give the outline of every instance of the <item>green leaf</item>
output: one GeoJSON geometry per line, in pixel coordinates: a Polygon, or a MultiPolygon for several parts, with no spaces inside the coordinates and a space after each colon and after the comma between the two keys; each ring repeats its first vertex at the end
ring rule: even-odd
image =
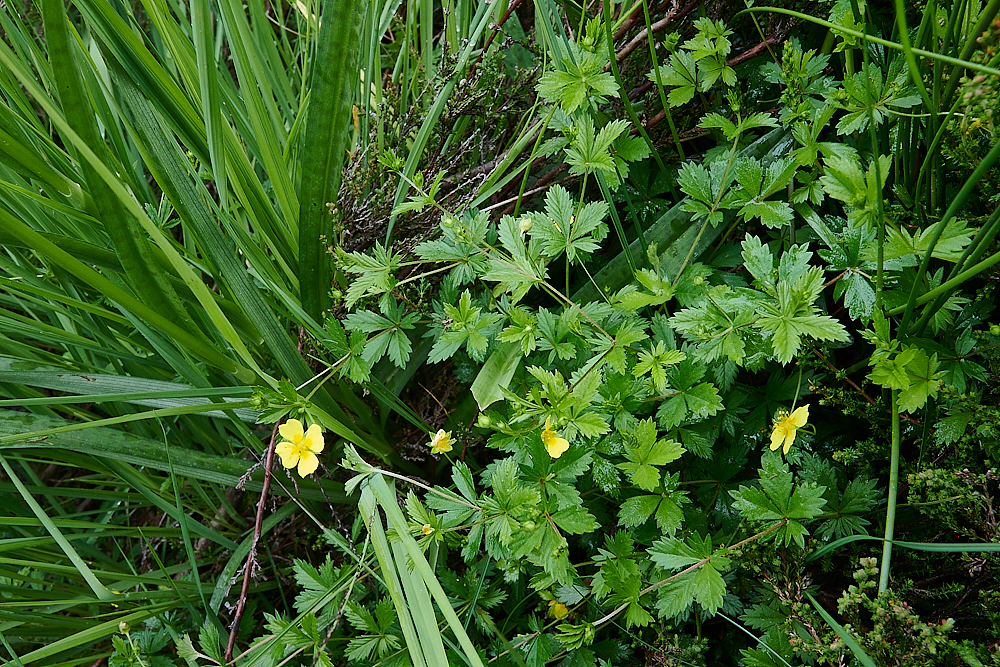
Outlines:
{"type": "MultiPolygon", "coordinates": [[[[703,82],[703,74],[698,68],[692,55],[686,51],[677,51],[671,55],[667,63],[660,66],[659,70],[660,80],[664,86],[672,86],[668,96],[668,102],[671,107],[681,106],[691,101],[703,82]]],[[[650,72],[647,78],[656,83],[655,73],[650,72]]]]}
{"type": "Polygon", "coordinates": [[[759,486],[749,487],[741,485],[739,489],[729,491],[734,500],[734,505],[745,519],[772,523],[784,520],[785,524],[767,537],[788,546],[793,540],[804,549],[804,537],[808,532],[799,520],[811,519],[820,515],[827,501],[822,497],[827,488],[813,483],[795,484],[793,475],[785,462],[778,463],[780,457],[769,453],[763,458],[764,468],[760,470],[759,486]]]}
{"type": "Polygon", "coordinates": [[[556,185],[547,192],[545,212],[532,214],[530,233],[533,239],[538,239],[541,243],[542,254],[550,258],[555,258],[565,252],[570,262],[583,261],[600,247],[600,242],[607,236],[607,225],[602,221],[609,211],[606,202],[591,202],[580,208],[578,216],[574,214],[576,207],[569,194],[562,186],[556,185]]]}
{"type": "Polygon", "coordinates": [[[906,371],[909,377],[909,385],[899,393],[898,404],[900,410],[909,412],[913,412],[922,407],[928,399],[936,396],[942,384],[940,379],[944,371],[938,371],[939,364],[936,353],[929,355],[922,349],[917,348],[913,357],[906,365],[906,371]]]}
{"type": "Polygon", "coordinates": [[[470,290],[465,290],[459,300],[458,308],[448,303],[444,304],[444,311],[450,321],[433,346],[428,357],[429,363],[437,363],[450,357],[464,345],[472,358],[478,361],[483,361],[489,344],[489,339],[484,332],[489,330],[503,317],[495,313],[483,313],[482,308],[472,306],[472,299],[470,290]]]}
{"type": "Polygon", "coordinates": [[[602,172],[609,178],[617,179],[616,166],[610,151],[612,144],[629,126],[628,122],[623,120],[611,121],[597,132],[590,114],[586,114],[575,126],[576,134],[570,141],[570,147],[565,150],[565,162],[570,165],[570,173],[577,175],[590,174],[602,172]]]}
{"type": "Polygon", "coordinates": [[[352,279],[345,296],[345,304],[350,307],[364,296],[376,296],[394,289],[396,282],[395,274],[401,266],[402,256],[377,242],[372,246],[371,255],[355,252],[342,256],[345,270],[358,276],[352,279]]]}
{"type": "Polygon", "coordinates": [[[350,0],[346,2],[328,0],[322,4],[322,19],[315,45],[315,57],[311,59],[309,108],[299,160],[310,168],[301,170],[298,198],[299,279],[303,310],[315,320],[319,321],[329,292],[329,258],[326,244],[320,240],[332,237],[332,220],[327,203],[335,201],[340,188],[354,94],[357,87],[357,58],[361,44],[360,27],[367,2],[363,0],[350,0]]]}
{"type": "MultiPolygon", "coordinates": [[[[503,397],[502,391],[507,388],[521,362],[523,349],[519,349],[517,345],[513,345],[508,343],[497,346],[486,360],[472,384],[470,389],[477,402],[478,408],[482,410],[503,397]]],[[[501,333],[499,340],[504,341],[505,337],[501,333]]],[[[531,337],[533,347],[534,336],[532,332],[531,337]]]]}
{"type": "Polygon", "coordinates": [[[560,510],[551,515],[552,519],[561,530],[571,534],[579,534],[588,533],[594,531],[598,526],[596,518],[580,505],[560,510]]]}
{"type": "Polygon", "coordinates": [[[638,378],[650,372],[656,392],[664,393],[667,385],[667,376],[666,369],[677,364],[686,358],[685,354],[677,350],[667,349],[663,341],[658,341],[649,351],[639,350],[638,361],[633,370],[634,376],[638,378]]]}
{"type": "MultiPolygon", "coordinates": [[[[930,240],[937,233],[941,220],[930,225],[913,236],[903,227],[887,226],[888,232],[884,248],[884,259],[888,260],[913,255],[923,257],[930,248],[930,240]]],[[[976,229],[968,227],[965,220],[950,217],[931,254],[933,258],[954,262],[959,260],[964,250],[970,244],[976,229]]],[[[873,250],[866,253],[866,259],[872,260],[873,250]]]]}
{"type": "Polygon", "coordinates": [[[568,42],[572,58],[562,60],[565,71],[558,70],[548,71],[543,74],[537,87],[538,93],[549,102],[560,104],[567,115],[572,113],[590,98],[597,104],[605,103],[607,97],[618,97],[618,86],[611,74],[603,71],[607,61],[606,50],[599,54],[583,50],[574,42],[568,42]]]}
{"type": "Polygon", "coordinates": [[[398,368],[405,368],[410,356],[412,345],[404,330],[413,329],[420,318],[419,312],[403,315],[403,309],[393,297],[379,301],[383,316],[368,310],[350,313],[344,319],[344,325],[347,330],[377,334],[364,345],[363,357],[369,366],[375,365],[387,352],[389,357],[398,368]]]}
{"type": "Polygon", "coordinates": [[[960,412],[944,418],[938,421],[934,425],[934,438],[937,445],[949,445],[958,441],[965,433],[968,426],[972,421],[975,415],[973,412],[960,412]]]}
{"type": "Polygon", "coordinates": [[[721,607],[725,592],[725,583],[720,572],[730,567],[729,559],[713,553],[711,537],[694,534],[685,542],[673,537],[657,540],[649,550],[653,562],[662,569],[675,570],[698,566],[664,586],[658,595],[657,608],[665,618],[678,615],[694,602],[698,602],[709,614],[713,614],[721,607]]]}
{"type": "Polygon", "coordinates": [[[886,388],[899,390],[899,410],[912,412],[923,406],[929,398],[936,396],[940,388],[944,371],[940,370],[937,353],[929,354],[924,350],[915,346],[904,345],[901,351],[892,358],[884,356],[876,359],[871,372],[868,376],[870,380],[886,388]]]}
{"type": "Polygon", "coordinates": [[[629,440],[626,446],[625,455],[628,461],[616,466],[630,475],[633,483],[639,488],[649,491],[656,490],[660,481],[660,472],[656,466],[664,465],[680,458],[685,450],[680,444],[672,440],[658,440],[656,426],[652,419],[646,419],[639,422],[635,428],[629,435],[629,440]]]}

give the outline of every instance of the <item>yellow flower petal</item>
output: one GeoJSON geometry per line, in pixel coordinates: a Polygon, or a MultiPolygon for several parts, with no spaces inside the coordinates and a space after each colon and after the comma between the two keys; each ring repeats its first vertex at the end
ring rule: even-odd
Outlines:
{"type": "Polygon", "coordinates": [[[278,430],[280,435],[287,440],[297,443],[303,436],[303,425],[298,419],[291,419],[280,425],[278,430]]]}
{"type": "Polygon", "coordinates": [[[785,413],[779,413],[778,421],[775,422],[771,435],[770,442],[770,447],[771,451],[774,451],[781,447],[787,434],[787,429],[782,416],[785,413]]]}
{"type": "Polygon", "coordinates": [[[569,443],[567,439],[552,435],[545,442],[548,453],[553,458],[558,458],[569,449],[569,443]]]}
{"type": "Polygon", "coordinates": [[[299,458],[295,445],[292,443],[287,441],[283,441],[276,446],[275,451],[280,457],[282,466],[286,468],[293,468],[298,462],[299,458]]]}
{"type": "Polygon", "coordinates": [[[547,416],[544,430],[541,435],[542,442],[546,447],[549,454],[552,458],[558,458],[569,449],[569,442],[564,438],[557,436],[555,431],[550,427],[550,418],[547,416]]]}
{"type": "Polygon", "coordinates": [[[323,451],[324,447],[324,440],[321,427],[317,424],[311,424],[305,434],[304,440],[308,443],[309,449],[313,452],[318,453],[323,451]]]}
{"type": "Polygon", "coordinates": [[[319,462],[318,457],[313,452],[306,450],[304,454],[299,460],[297,469],[300,476],[305,477],[313,473],[318,468],[319,462]]]}
{"type": "Polygon", "coordinates": [[[795,437],[795,431],[791,431],[790,433],[786,435],[783,445],[783,454],[787,455],[794,441],[795,437]]]}
{"type": "Polygon", "coordinates": [[[549,614],[554,618],[558,620],[565,619],[569,614],[568,606],[560,602],[550,601],[549,604],[549,614]]]}
{"type": "Polygon", "coordinates": [[[794,427],[799,428],[803,427],[807,423],[808,417],[808,405],[802,405],[791,413],[789,420],[794,427]]]}

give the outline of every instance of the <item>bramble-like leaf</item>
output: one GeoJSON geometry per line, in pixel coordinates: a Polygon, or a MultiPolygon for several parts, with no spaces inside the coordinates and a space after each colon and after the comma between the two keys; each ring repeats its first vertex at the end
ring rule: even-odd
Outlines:
{"type": "Polygon", "coordinates": [[[656,490],[660,481],[660,472],[656,466],[664,465],[681,457],[685,450],[680,444],[672,440],[658,440],[656,426],[651,418],[640,421],[630,434],[624,454],[629,461],[618,464],[618,467],[630,475],[633,483],[639,488],[649,491],[656,490]]]}
{"type": "Polygon", "coordinates": [[[549,102],[559,104],[568,115],[572,113],[590,98],[598,105],[605,103],[607,97],[618,97],[618,86],[611,74],[603,71],[608,61],[606,50],[599,53],[587,51],[581,48],[575,42],[569,41],[569,46],[573,57],[561,61],[566,70],[551,70],[544,73],[537,87],[539,94],[549,102]]]}
{"type": "Polygon", "coordinates": [[[546,195],[545,211],[531,214],[531,237],[540,241],[542,255],[555,259],[565,252],[570,262],[583,262],[600,246],[600,242],[607,236],[607,226],[603,221],[608,211],[608,206],[604,201],[592,202],[581,207],[578,215],[574,215],[575,205],[570,195],[562,186],[556,185],[550,189],[546,195]]]}
{"type": "Polygon", "coordinates": [[[611,146],[620,135],[628,129],[628,121],[620,120],[612,121],[597,131],[589,113],[576,123],[576,132],[565,152],[565,162],[570,165],[570,173],[580,175],[602,172],[610,178],[617,179],[615,163],[610,151],[611,146]]]}
{"type": "Polygon", "coordinates": [[[785,524],[767,537],[788,546],[793,540],[804,549],[804,536],[809,533],[800,521],[814,518],[820,515],[827,501],[823,497],[826,488],[812,483],[796,484],[786,462],[780,461],[780,457],[767,453],[762,461],[764,468],[760,470],[759,486],[750,487],[741,485],[738,490],[729,491],[734,500],[734,505],[746,520],[772,523],[784,520],[785,524]]]}
{"type": "Polygon", "coordinates": [[[725,583],[720,572],[729,568],[730,560],[720,555],[714,555],[710,536],[701,537],[695,533],[685,542],[673,537],[657,540],[649,550],[653,562],[661,568],[668,570],[680,570],[697,565],[693,570],[684,574],[664,586],[658,594],[657,609],[663,617],[672,617],[681,613],[693,602],[698,602],[709,614],[713,614],[721,607],[725,592],[725,583]]]}

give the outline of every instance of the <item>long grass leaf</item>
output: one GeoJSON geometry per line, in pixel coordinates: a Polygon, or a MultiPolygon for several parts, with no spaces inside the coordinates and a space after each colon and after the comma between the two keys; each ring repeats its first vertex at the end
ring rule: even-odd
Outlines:
{"type": "Polygon", "coordinates": [[[106,601],[113,599],[114,595],[100,582],[70,543],[24,486],[9,464],[4,456],[0,453],[0,462],[10,480],[17,488],[22,498],[52,537],[90,587],[98,599],[106,601]]]}
{"type": "MultiPolygon", "coordinates": [[[[145,607],[137,611],[121,615],[45,645],[20,657],[21,664],[26,665],[51,657],[65,651],[96,642],[118,632],[120,623],[132,624],[141,622],[164,613],[179,606],[181,602],[176,600],[145,607]]],[[[8,661],[0,667],[14,667],[15,661],[8,661]]]]}
{"type": "Polygon", "coordinates": [[[357,62],[360,43],[360,23],[367,6],[367,0],[324,0],[322,8],[322,21],[310,74],[311,85],[308,114],[301,151],[301,159],[304,166],[299,189],[299,280],[302,309],[314,319],[319,320],[328,300],[330,276],[326,239],[332,239],[332,216],[327,203],[335,202],[340,187],[353,100],[358,78],[357,62]]]}
{"type": "Polygon", "coordinates": [[[827,622],[840,638],[851,650],[859,661],[866,667],[877,667],[873,660],[869,657],[854,637],[841,626],[819,603],[810,593],[806,592],[805,594],[821,617],[827,622]]]}
{"type": "Polygon", "coordinates": [[[396,532],[397,540],[405,550],[412,564],[413,569],[421,576],[425,585],[464,651],[465,659],[474,667],[484,667],[479,655],[465,631],[463,624],[455,612],[449,599],[437,579],[419,546],[408,531],[408,524],[399,506],[394,493],[386,482],[383,476],[377,472],[368,477],[368,484],[386,515],[388,526],[396,532]]]}
{"type": "Polygon", "coordinates": [[[90,68],[83,61],[84,55],[75,52],[63,0],[44,0],[40,3],[51,67],[58,87],[59,99],[63,108],[75,111],[66,117],[67,125],[94,154],[94,160],[79,160],[98,213],[133,288],[142,301],[187,328],[194,328],[189,314],[185,311],[163,272],[154,261],[147,239],[129,218],[112,185],[103,180],[94,161],[102,161],[102,156],[105,152],[91,108],[90,99],[80,73],[90,68]]]}
{"type": "MultiPolygon", "coordinates": [[[[227,487],[234,487],[245,481],[244,488],[251,491],[260,491],[263,472],[258,470],[252,478],[246,479],[253,463],[229,456],[220,456],[178,446],[171,446],[169,464],[166,450],[161,442],[115,429],[98,427],[70,431],[56,430],[59,426],[74,424],[65,420],[29,413],[0,410],[0,438],[11,441],[3,445],[3,450],[65,450],[117,460],[136,466],[166,472],[171,469],[185,477],[227,487]],[[39,427],[51,433],[36,442],[16,441],[24,439],[24,434],[39,427]]],[[[340,483],[324,480],[322,491],[314,480],[301,480],[299,496],[305,499],[321,501],[327,499],[335,503],[350,502],[340,483]]],[[[85,461],[80,461],[78,467],[89,467],[85,461]]]]}

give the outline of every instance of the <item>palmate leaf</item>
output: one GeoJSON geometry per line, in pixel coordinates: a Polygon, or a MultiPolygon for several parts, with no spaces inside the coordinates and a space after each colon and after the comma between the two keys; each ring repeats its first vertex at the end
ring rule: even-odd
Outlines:
{"type": "Polygon", "coordinates": [[[668,349],[662,340],[657,342],[649,351],[640,350],[638,356],[638,362],[633,370],[633,375],[638,378],[649,373],[657,392],[661,393],[665,392],[667,384],[667,368],[675,365],[686,359],[686,354],[678,350],[668,349]]]}
{"type": "MultiPolygon", "coordinates": [[[[660,66],[659,70],[660,80],[664,86],[669,86],[673,87],[668,96],[668,101],[671,107],[680,106],[690,102],[701,87],[703,77],[691,53],[683,50],[679,50],[670,56],[668,62],[660,66]]],[[[655,83],[657,78],[654,72],[650,72],[648,78],[655,83]]]]}
{"type": "Polygon", "coordinates": [[[837,133],[841,135],[865,131],[871,118],[876,126],[880,125],[890,113],[890,108],[897,109],[909,108],[920,104],[921,98],[911,86],[906,86],[909,76],[904,69],[905,61],[902,55],[893,58],[883,80],[883,69],[874,63],[864,63],[860,71],[844,78],[842,93],[834,97],[841,107],[849,112],[837,123],[837,133]]]}
{"type": "MultiPolygon", "coordinates": [[[[930,242],[942,222],[938,221],[912,236],[904,227],[888,226],[888,232],[883,252],[886,260],[899,258],[910,254],[922,257],[930,248],[930,242]]],[[[950,218],[930,255],[934,258],[954,262],[959,260],[964,249],[968,246],[977,230],[969,227],[964,219],[950,218]]],[[[875,252],[873,248],[866,253],[865,258],[871,260],[875,252]]]]}
{"type": "Polygon", "coordinates": [[[420,316],[417,312],[403,315],[403,309],[392,297],[381,301],[380,306],[384,316],[367,310],[350,313],[344,319],[344,325],[347,330],[377,334],[365,343],[363,358],[370,365],[374,365],[387,353],[397,367],[404,368],[409,360],[412,345],[404,330],[413,329],[420,316]]]}
{"type": "Polygon", "coordinates": [[[863,170],[856,152],[852,151],[841,154],[832,154],[825,157],[824,164],[825,173],[819,180],[825,192],[833,198],[844,202],[849,206],[848,219],[853,226],[864,227],[868,222],[874,225],[876,221],[877,203],[891,170],[892,156],[880,155],[878,159],[878,180],[876,176],[876,164],[870,163],[867,171],[863,170]]]}
{"type": "MultiPolygon", "coordinates": [[[[349,567],[342,570],[331,561],[328,555],[325,561],[317,568],[306,562],[298,559],[294,559],[292,569],[296,582],[301,589],[295,600],[294,609],[301,614],[310,609],[318,613],[320,609],[312,607],[349,579],[351,572],[349,567]]],[[[327,602],[334,601],[332,595],[327,602]]]]}
{"type": "Polygon", "coordinates": [[[493,327],[503,316],[496,313],[484,313],[481,307],[472,307],[471,291],[465,290],[459,300],[458,307],[445,303],[444,310],[450,322],[438,338],[431,350],[428,359],[429,363],[437,363],[450,357],[464,345],[472,358],[480,362],[484,360],[490,342],[484,331],[493,327]]]}
{"type": "Polygon", "coordinates": [[[829,316],[819,314],[815,302],[823,290],[823,269],[808,265],[813,253],[806,250],[804,245],[794,246],[782,256],[775,276],[772,253],[757,237],[749,236],[743,241],[743,256],[747,270],[755,277],[755,285],[775,299],[759,303],[764,314],[755,321],[754,326],[770,336],[771,347],[775,358],[782,363],[789,363],[800,347],[802,337],[806,336],[820,340],[845,341],[849,339],[847,331],[838,321],[829,316]]]}
{"type": "Polygon", "coordinates": [[[558,103],[567,114],[571,114],[591,97],[596,104],[603,104],[607,97],[619,97],[618,86],[611,74],[603,71],[608,61],[605,51],[595,53],[583,50],[572,40],[569,44],[573,58],[561,60],[566,71],[556,70],[547,71],[543,74],[537,87],[538,93],[551,103],[558,103]]]}
{"type": "Polygon", "coordinates": [[[498,228],[498,237],[506,254],[496,252],[490,253],[488,270],[483,274],[483,280],[499,282],[495,293],[505,292],[510,294],[513,303],[517,303],[533,286],[541,282],[545,276],[544,262],[540,260],[536,247],[530,256],[519,229],[519,224],[513,217],[504,215],[501,219],[498,228]]]}
{"type": "Polygon", "coordinates": [[[937,353],[928,354],[924,349],[914,346],[904,345],[901,351],[892,358],[884,357],[875,360],[873,368],[867,377],[873,382],[886,388],[900,391],[898,399],[899,410],[912,412],[922,407],[928,399],[936,396],[941,386],[941,379],[945,373],[939,369],[937,353]]]}
{"type": "Polygon", "coordinates": [[[726,168],[726,160],[714,160],[707,168],[703,165],[689,162],[683,163],[678,172],[678,185],[684,193],[691,196],[682,203],[682,208],[700,217],[705,217],[713,226],[717,226],[723,219],[722,202],[728,189],[734,178],[732,171],[726,168]]]}
{"type": "Polygon", "coordinates": [[[772,523],[784,520],[785,524],[767,537],[788,546],[793,540],[804,549],[804,536],[809,532],[800,521],[819,516],[827,501],[823,497],[826,487],[811,483],[796,484],[786,462],[782,461],[779,455],[767,452],[762,461],[764,468],[760,470],[759,486],[751,487],[741,485],[739,489],[730,491],[735,506],[746,520],[772,523]]]}
{"type": "Polygon", "coordinates": [[[660,406],[656,414],[657,422],[662,428],[669,429],[681,424],[686,420],[697,421],[716,414],[723,406],[718,390],[709,382],[699,382],[706,372],[706,368],[692,359],[685,359],[675,366],[667,369],[668,384],[677,392],[671,394],[660,406]]]}
{"type": "Polygon", "coordinates": [[[686,573],[661,588],[657,597],[657,609],[663,617],[670,618],[678,615],[684,611],[694,602],[698,602],[708,614],[713,614],[721,607],[725,592],[725,583],[720,572],[727,570],[731,562],[728,558],[713,553],[711,536],[700,537],[697,533],[689,537],[686,542],[672,537],[657,540],[648,551],[652,559],[658,567],[668,570],[681,570],[697,564],[694,570],[686,573]]]}
{"type": "Polygon", "coordinates": [[[370,255],[358,252],[354,252],[341,256],[345,263],[345,270],[358,276],[352,279],[345,296],[346,305],[350,307],[364,296],[376,296],[392,290],[395,286],[396,281],[395,274],[401,266],[402,256],[390,249],[376,242],[373,247],[370,255]]]}
{"type": "Polygon", "coordinates": [[[629,460],[616,466],[630,475],[633,482],[637,487],[649,491],[656,489],[660,481],[660,472],[656,466],[664,465],[681,457],[685,450],[679,443],[671,440],[658,440],[656,426],[652,419],[646,419],[639,422],[635,429],[630,434],[630,442],[626,445],[625,456],[629,460]]]}
{"type": "Polygon", "coordinates": [[[793,160],[785,158],[774,161],[765,171],[761,162],[754,159],[742,159],[736,163],[736,179],[741,187],[726,196],[726,208],[739,208],[738,215],[747,220],[758,218],[768,227],[781,227],[791,222],[793,215],[792,208],[784,201],[764,201],[770,196],[788,184],[794,176],[797,165],[793,160]]]}
{"type": "Polygon", "coordinates": [[[689,501],[686,495],[677,491],[673,491],[667,494],[657,495],[640,495],[629,498],[622,504],[619,510],[619,523],[623,526],[629,528],[640,526],[648,520],[654,517],[657,527],[666,535],[671,536],[682,526],[684,515],[680,505],[689,501]]]}
{"type": "Polygon", "coordinates": [[[565,162],[570,165],[570,173],[579,175],[603,172],[607,177],[617,179],[615,172],[616,166],[610,148],[617,138],[629,128],[628,121],[620,120],[612,121],[597,131],[589,113],[576,123],[575,129],[576,133],[565,152],[565,162]]]}
{"type": "Polygon", "coordinates": [[[556,185],[547,192],[544,212],[531,213],[532,224],[529,232],[532,238],[540,241],[543,255],[553,259],[565,252],[570,262],[586,260],[590,254],[599,248],[601,241],[607,236],[607,225],[602,221],[608,212],[608,205],[603,201],[589,203],[581,207],[578,215],[575,215],[576,206],[568,192],[562,186],[556,185]]]}
{"type": "Polygon", "coordinates": [[[837,539],[854,534],[867,534],[865,527],[870,523],[862,515],[871,510],[878,503],[879,493],[875,490],[876,480],[856,478],[849,482],[841,497],[837,497],[836,488],[832,489],[833,493],[827,496],[827,505],[822,516],[826,517],[819,526],[815,534],[822,540],[837,539]]]}

